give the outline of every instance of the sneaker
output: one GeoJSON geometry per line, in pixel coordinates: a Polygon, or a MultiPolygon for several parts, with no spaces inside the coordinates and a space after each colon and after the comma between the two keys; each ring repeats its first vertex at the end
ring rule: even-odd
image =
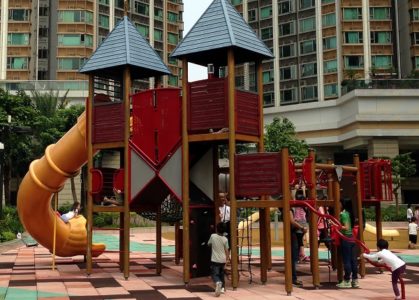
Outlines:
{"type": "Polygon", "coordinates": [[[216,282],[215,295],[217,297],[219,297],[221,293],[222,283],[223,282],[220,281],[216,282]]]}
{"type": "Polygon", "coordinates": [[[343,281],[336,285],[339,288],[351,288],[352,286],[350,281],[349,280],[347,281],[343,280],[343,281]]]}
{"type": "Polygon", "coordinates": [[[352,288],[359,288],[359,284],[357,279],[353,279],[355,280],[352,280],[351,284],[352,288]]]}
{"type": "Polygon", "coordinates": [[[221,294],[224,294],[225,292],[225,288],[223,288],[225,287],[221,288],[221,294]]]}
{"type": "Polygon", "coordinates": [[[303,287],[303,282],[299,280],[294,280],[293,283],[294,286],[299,287],[303,287]]]}

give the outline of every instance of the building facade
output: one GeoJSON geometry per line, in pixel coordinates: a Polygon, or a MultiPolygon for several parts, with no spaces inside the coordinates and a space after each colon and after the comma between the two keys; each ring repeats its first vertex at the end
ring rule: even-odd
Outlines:
{"type": "MultiPolygon", "coordinates": [[[[0,80],[16,81],[37,80],[53,80],[66,81],[69,89],[76,80],[87,80],[86,76],[78,73],[79,68],[100,44],[121,18],[124,13],[124,0],[0,0],[0,80]]],[[[163,77],[159,83],[165,86],[179,86],[180,67],[177,61],[169,59],[169,55],[183,35],[183,2],[179,0],[136,0],[129,2],[129,17],[139,31],[149,42],[170,68],[172,75],[163,77]]],[[[154,82],[147,84],[137,83],[144,88],[154,82]]]]}

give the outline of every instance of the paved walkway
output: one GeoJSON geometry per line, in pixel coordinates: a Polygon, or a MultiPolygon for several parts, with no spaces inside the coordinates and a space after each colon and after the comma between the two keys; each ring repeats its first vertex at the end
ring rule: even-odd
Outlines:
{"type": "MultiPolygon", "coordinates": [[[[133,251],[131,255],[130,278],[126,281],[119,270],[117,253],[106,253],[94,260],[94,273],[88,277],[85,272],[85,264],[82,256],[56,259],[57,270],[51,270],[52,257],[48,250],[42,247],[25,247],[21,244],[16,250],[6,250],[0,254],[0,299],[23,299],[27,300],[38,299],[112,299],[181,300],[214,299],[214,294],[210,277],[192,279],[189,285],[185,287],[182,278],[182,266],[175,265],[173,254],[173,241],[163,240],[163,269],[161,277],[155,274],[154,233],[134,233],[131,237],[133,251]]],[[[251,260],[252,283],[249,284],[250,275],[249,271],[241,271],[239,288],[234,292],[228,282],[226,293],[220,296],[221,299],[255,300],[272,299],[316,299],[337,300],[362,299],[371,300],[375,299],[386,300],[394,299],[391,287],[391,278],[388,272],[381,274],[372,266],[367,265],[367,276],[360,280],[360,288],[341,290],[335,289],[336,273],[331,271],[329,281],[329,270],[326,261],[321,262],[320,275],[322,287],[317,290],[313,289],[308,263],[298,265],[298,276],[304,283],[304,288],[295,288],[291,296],[287,296],[284,287],[283,261],[281,248],[274,248],[273,267],[268,276],[268,283],[263,286],[260,282],[258,265],[259,261],[257,257],[251,260]]],[[[409,262],[405,278],[407,295],[407,299],[419,299],[419,250],[395,250],[409,262]]],[[[111,235],[107,238],[113,240],[115,236],[111,235]]]]}

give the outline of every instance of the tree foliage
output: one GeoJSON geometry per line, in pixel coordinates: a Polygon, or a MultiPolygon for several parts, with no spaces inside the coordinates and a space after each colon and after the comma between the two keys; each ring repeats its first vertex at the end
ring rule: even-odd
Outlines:
{"type": "Polygon", "coordinates": [[[411,152],[408,153],[400,154],[392,159],[392,172],[393,178],[392,176],[393,186],[393,194],[395,198],[397,214],[399,211],[399,193],[402,183],[403,179],[412,176],[416,173],[416,169],[415,160],[411,156],[411,152]]]}
{"type": "Polygon", "coordinates": [[[308,154],[309,145],[303,140],[299,140],[296,135],[295,127],[292,122],[285,118],[274,117],[273,122],[265,126],[266,131],[265,134],[265,150],[268,152],[275,152],[279,151],[283,148],[288,148],[290,154],[297,162],[301,162],[308,154]]]}

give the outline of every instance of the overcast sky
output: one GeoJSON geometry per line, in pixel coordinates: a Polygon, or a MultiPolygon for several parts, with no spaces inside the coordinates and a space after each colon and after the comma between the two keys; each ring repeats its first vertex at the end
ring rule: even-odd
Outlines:
{"type": "MultiPolygon", "coordinates": [[[[183,0],[184,6],[183,21],[184,19],[184,37],[196,22],[199,18],[212,2],[212,0],[183,0]]],[[[194,81],[207,78],[206,68],[193,64],[189,64],[189,72],[188,77],[189,81],[194,81]]]]}

